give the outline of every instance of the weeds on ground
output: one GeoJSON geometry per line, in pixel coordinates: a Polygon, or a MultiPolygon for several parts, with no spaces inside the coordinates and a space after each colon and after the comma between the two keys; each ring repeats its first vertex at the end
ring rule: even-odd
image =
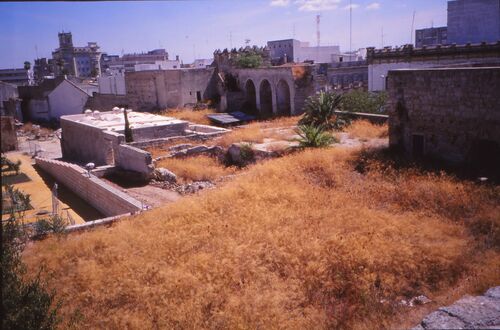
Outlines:
{"type": "Polygon", "coordinates": [[[381,125],[373,124],[366,120],[355,120],[348,126],[343,130],[348,133],[350,138],[357,138],[361,140],[367,140],[377,138],[383,138],[388,136],[388,125],[386,124],[381,125]]]}
{"type": "Polygon", "coordinates": [[[201,195],[187,197],[161,208],[155,209],[112,226],[57,240],[52,238],[36,243],[24,256],[31,268],[44,263],[55,276],[51,284],[58,292],[73,298],[61,308],[65,316],[79,306],[84,317],[83,326],[90,328],[150,328],[271,328],[277,325],[284,328],[384,328],[398,312],[399,299],[424,294],[432,298],[434,292],[455,286],[462,276],[473,276],[474,289],[498,280],[500,253],[494,246],[482,243],[485,234],[494,243],[498,223],[500,188],[474,185],[443,174],[439,176],[409,169],[399,169],[378,160],[368,160],[360,167],[360,153],[339,148],[307,150],[253,166],[248,171],[220,188],[201,195]],[[475,222],[481,228],[494,228],[475,231],[475,222]]]}
{"type": "Polygon", "coordinates": [[[156,166],[165,168],[176,174],[179,181],[183,183],[187,183],[195,181],[213,181],[223,176],[234,174],[237,168],[232,167],[227,167],[218,160],[217,158],[204,155],[182,158],[167,158],[157,162],[156,166]]]}
{"type": "Polygon", "coordinates": [[[168,109],[161,112],[161,116],[162,115],[188,121],[192,123],[206,125],[210,125],[211,123],[207,115],[215,113],[214,109],[197,110],[184,108],[177,108],[175,109],[168,109]]]}

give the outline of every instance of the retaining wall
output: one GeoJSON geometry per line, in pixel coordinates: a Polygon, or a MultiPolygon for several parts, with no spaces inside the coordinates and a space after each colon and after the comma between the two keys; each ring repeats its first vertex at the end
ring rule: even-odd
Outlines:
{"type": "Polygon", "coordinates": [[[135,147],[126,144],[122,144],[118,146],[115,161],[115,165],[120,168],[126,170],[134,171],[140,173],[146,178],[150,176],[154,170],[154,167],[152,163],[152,157],[150,153],[135,147]]]}
{"type": "Polygon", "coordinates": [[[46,172],[54,177],[57,182],[62,184],[72,191],[106,216],[113,216],[137,212],[142,210],[142,203],[106,183],[93,175],[89,176],[85,170],[76,165],[60,161],[38,157],[35,160],[37,165],[46,172]]]}

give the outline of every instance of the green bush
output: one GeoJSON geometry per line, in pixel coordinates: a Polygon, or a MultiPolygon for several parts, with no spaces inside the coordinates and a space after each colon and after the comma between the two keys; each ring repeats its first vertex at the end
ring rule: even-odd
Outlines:
{"type": "Polygon", "coordinates": [[[342,101],[342,96],[332,92],[320,92],[320,93],[310,97],[306,100],[304,108],[304,115],[299,122],[299,125],[313,126],[327,130],[332,129],[339,129],[348,124],[347,120],[335,114],[335,111],[340,109],[342,101]]]}
{"type": "Polygon", "coordinates": [[[42,219],[38,220],[35,224],[35,236],[40,237],[52,232],[52,233],[59,234],[63,233],[68,223],[64,218],[56,214],[57,215],[52,215],[47,219],[42,219]]]}
{"type": "Polygon", "coordinates": [[[262,56],[254,52],[248,52],[250,53],[245,53],[239,57],[236,61],[236,65],[241,68],[257,68],[261,66],[262,64],[262,56]]]}
{"type": "Polygon", "coordinates": [[[300,137],[297,141],[299,142],[299,147],[324,147],[328,146],[333,143],[339,141],[335,137],[323,129],[322,125],[317,127],[312,125],[299,125],[296,132],[300,137]]]}
{"type": "Polygon", "coordinates": [[[1,287],[2,297],[1,306],[3,313],[0,322],[0,329],[55,329],[60,321],[57,314],[60,307],[60,303],[56,302],[54,296],[54,292],[49,292],[44,284],[41,280],[41,271],[32,279],[26,279],[26,268],[21,260],[21,254],[24,249],[27,235],[13,214],[10,218],[2,223],[0,227],[0,258],[1,287]]]}
{"type": "Polygon", "coordinates": [[[387,96],[385,92],[375,93],[368,92],[359,90],[355,90],[350,92],[343,95],[342,102],[342,109],[345,111],[354,112],[369,113],[373,113],[380,114],[385,113],[385,107],[387,96]]]}

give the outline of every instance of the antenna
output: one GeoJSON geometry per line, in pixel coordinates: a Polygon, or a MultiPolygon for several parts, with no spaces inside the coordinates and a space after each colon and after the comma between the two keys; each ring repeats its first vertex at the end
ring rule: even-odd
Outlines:
{"type": "Polygon", "coordinates": [[[409,43],[413,44],[414,27],[414,25],[416,12],[414,9],[413,14],[413,16],[411,28],[411,42],[409,43]]]}
{"type": "Polygon", "coordinates": [[[381,32],[381,48],[385,47],[384,46],[384,28],[382,25],[381,32]]]}
{"type": "MultiPolygon", "coordinates": [[[[350,56],[352,55],[352,0],[350,0],[349,8],[350,10],[350,31],[349,44],[350,56]]],[[[348,58],[350,59],[350,57],[348,58]]]]}
{"type": "Polygon", "coordinates": [[[321,46],[320,45],[320,19],[321,15],[317,14],[319,15],[316,15],[316,22],[317,38],[317,47],[321,46]]]}
{"type": "Polygon", "coordinates": [[[35,51],[37,59],[39,58],[38,52],[38,48],[36,44],[35,45],[35,51]]]}

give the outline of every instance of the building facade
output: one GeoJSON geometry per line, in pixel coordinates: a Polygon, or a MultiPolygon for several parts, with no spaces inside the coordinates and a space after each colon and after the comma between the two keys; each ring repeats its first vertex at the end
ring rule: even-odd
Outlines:
{"type": "MultiPolygon", "coordinates": [[[[465,163],[477,165],[479,169],[490,168],[496,171],[498,176],[500,165],[500,94],[497,89],[500,84],[500,67],[487,67],[483,68],[454,68],[397,70],[388,72],[388,97],[387,108],[389,116],[389,140],[392,147],[400,149],[410,157],[432,157],[455,163],[465,163]]],[[[479,170],[475,175],[480,176],[479,170]]]]}
{"type": "Polygon", "coordinates": [[[38,86],[27,86],[19,88],[19,96],[22,100],[21,106],[24,120],[41,121],[58,121],[62,115],[78,114],[83,113],[84,107],[91,94],[87,91],[78,86],[78,84],[71,81],[68,79],[59,78],[55,79],[48,79],[38,86]]]}
{"type": "Polygon", "coordinates": [[[496,42],[500,40],[500,0],[456,0],[448,2],[448,30],[447,35],[448,43],[460,45],[469,43],[496,42]]]}
{"type": "Polygon", "coordinates": [[[418,48],[437,45],[444,45],[448,43],[447,33],[448,29],[445,25],[445,27],[439,27],[433,28],[435,27],[429,28],[419,29],[415,31],[415,47],[418,48]]]}
{"type": "Polygon", "coordinates": [[[94,77],[99,75],[101,71],[100,61],[101,57],[100,47],[94,42],[88,42],[87,46],[79,47],[75,47],[73,44],[71,32],[62,32],[58,34],[59,42],[59,47],[52,53],[53,67],[53,71],[57,76],[68,75],[79,77],[94,77]]]}
{"type": "Polygon", "coordinates": [[[14,68],[12,69],[0,69],[0,81],[19,86],[31,85],[34,81],[33,76],[33,70],[26,70],[23,68],[14,68]]]}
{"type": "Polygon", "coordinates": [[[338,62],[340,54],[340,50],[339,46],[327,46],[311,47],[308,42],[304,42],[294,39],[286,39],[284,40],[268,41],[267,46],[269,49],[272,62],[276,64],[281,64],[290,62],[299,63],[310,61],[317,63],[325,63],[338,62]]]}
{"type": "Polygon", "coordinates": [[[432,68],[455,67],[490,66],[500,65],[500,42],[495,43],[475,45],[456,45],[438,46],[423,48],[414,48],[411,44],[396,48],[387,47],[383,49],[368,48],[367,58],[368,64],[368,91],[379,91],[386,90],[387,79],[387,75],[390,70],[401,69],[417,69],[432,68]]]}

